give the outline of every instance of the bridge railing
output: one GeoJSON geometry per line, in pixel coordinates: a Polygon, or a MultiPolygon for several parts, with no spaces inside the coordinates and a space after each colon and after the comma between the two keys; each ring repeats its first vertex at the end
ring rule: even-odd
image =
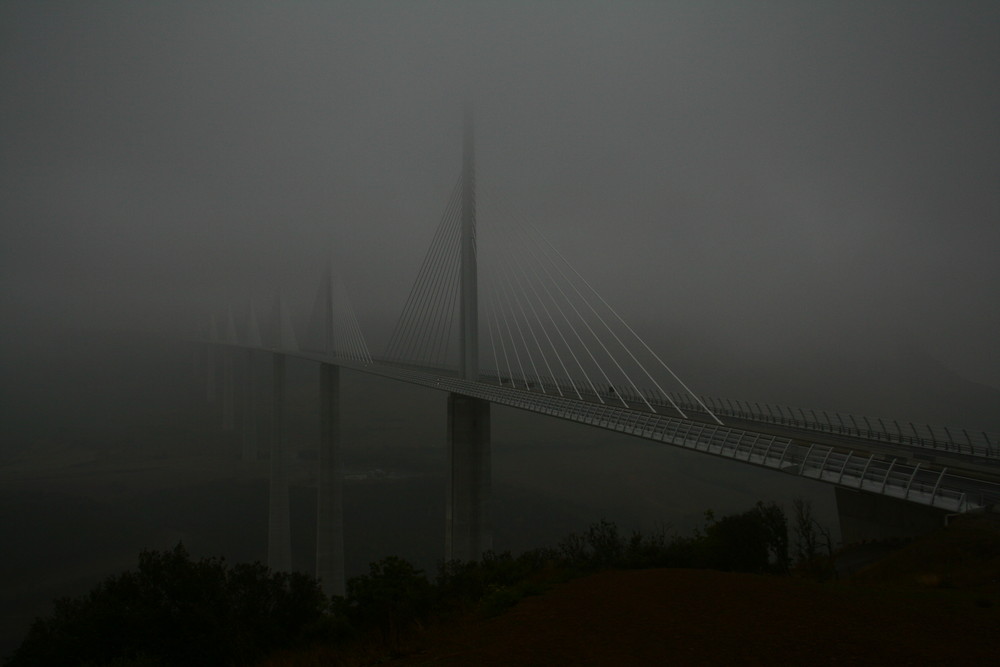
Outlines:
{"type": "MultiPolygon", "coordinates": [[[[570,420],[777,470],[787,473],[960,513],[978,507],[1000,504],[1000,485],[949,473],[947,468],[924,467],[920,464],[908,464],[897,458],[857,454],[825,445],[793,443],[789,438],[736,429],[711,423],[682,419],[614,405],[581,401],[552,394],[512,389],[508,386],[466,381],[450,377],[436,377],[433,382],[438,388],[484,399],[496,403],[570,420]]],[[[404,373],[427,376],[414,371],[399,370],[404,373]]],[[[433,384],[424,379],[421,384],[433,384]]]]}
{"type": "MultiPolygon", "coordinates": [[[[785,406],[781,405],[702,396],[701,400],[718,415],[854,437],[988,458],[1000,458],[1000,435],[954,427],[938,427],[910,422],[901,423],[897,420],[785,406]]],[[[672,393],[671,398],[686,411],[703,412],[702,408],[688,396],[672,393]]],[[[666,405],[662,398],[655,404],[666,405]]]]}
{"type": "MultiPolygon", "coordinates": [[[[964,428],[934,426],[890,419],[734,399],[699,396],[700,400],[716,415],[909,446],[987,458],[1000,458],[1000,434],[969,430],[964,428]]],[[[503,386],[572,397],[578,394],[594,401],[599,397],[606,402],[616,402],[619,397],[631,405],[650,403],[659,411],[668,412],[673,409],[659,392],[643,389],[641,395],[627,386],[592,386],[588,383],[563,377],[540,376],[523,378],[488,370],[483,373],[484,378],[496,380],[503,386]]],[[[705,414],[704,408],[689,395],[671,391],[668,396],[686,413],[705,414]]]]}
{"type": "Polygon", "coordinates": [[[496,403],[599,427],[809,478],[957,512],[1000,504],[1000,484],[949,473],[948,469],[905,463],[899,459],[872,454],[866,456],[825,445],[793,443],[789,438],[674,417],[607,403],[585,401],[500,385],[466,381],[451,375],[437,375],[413,368],[384,366],[342,361],[342,365],[362,367],[366,372],[380,374],[426,386],[480,398],[496,403]]]}

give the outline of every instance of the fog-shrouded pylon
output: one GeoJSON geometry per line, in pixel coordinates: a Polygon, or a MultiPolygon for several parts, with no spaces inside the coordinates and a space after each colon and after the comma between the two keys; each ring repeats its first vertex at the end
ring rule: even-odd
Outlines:
{"type": "MultiPolygon", "coordinates": [[[[448,431],[449,472],[446,517],[446,560],[477,560],[487,551],[492,550],[492,532],[490,512],[491,484],[490,402],[451,392],[448,399],[448,431]]],[[[468,100],[464,110],[462,158],[462,201],[460,235],[460,376],[467,381],[478,381],[478,281],[476,259],[476,207],[473,108],[468,100]]]]}
{"type": "MultiPolygon", "coordinates": [[[[320,437],[317,466],[317,507],[316,574],[326,595],[345,595],[345,584],[343,521],[343,462],[341,452],[340,409],[340,368],[337,364],[321,362],[319,366],[320,416],[320,437]]],[[[327,268],[319,286],[308,333],[310,337],[305,344],[332,359],[339,356],[340,348],[346,347],[344,334],[338,335],[337,321],[346,322],[345,316],[336,317],[336,294],[332,269],[327,268]]]]}
{"type": "Polygon", "coordinates": [[[281,351],[297,349],[290,317],[279,292],[276,296],[273,310],[271,339],[273,371],[271,436],[270,441],[269,507],[268,524],[268,566],[274,571],[289,571],[291,566],[290,508],[288,475],[283,430],[286,373],[285,368],[286,357],[281,351]]]}

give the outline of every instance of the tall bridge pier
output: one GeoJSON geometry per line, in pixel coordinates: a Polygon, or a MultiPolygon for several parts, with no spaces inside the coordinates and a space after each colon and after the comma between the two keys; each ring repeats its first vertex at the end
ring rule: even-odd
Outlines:
{"type": "Polygon", "coordinates": [[[279,353],[273,353],[272,426],[270,443],[268,525],[268,566],[274,571],[289,571],[291,567],[290,514],[289,486],[283,433],[286,369],[286,356],[279,353]]]}
{"type": "MultiPolygon", "coordinates": [[[[340,413],[340,367],[334,364],[319,363],[319,441],[316,476],[316,556],[315,573],[327,595],[345,595],[345,571],[343,521],[343,462],[341,450],[340,413]]],[[[338,342],[334,330],[333,281],[332,271],[328,268],[318,290],[313,316],[319,337],[316,347],[328,355],[338,354],[338,342]]]]}
{"type": "MultiPolygon", "coordinates": [[[[490,516],[491,486],[490,407],[488,401],[451,393],[448,398],[448,422],[447,429],[449,464],[448,490],[446,513],[446,560],[478,560],[484,552],[492,549],[492,529],[490,516]]],[[[460,260],[460,315],[459,330],[460,374],[465,379],[475,381],[479,380],[478,345],[478,294],[476,252],[476,216],[473,119],[471,105],[466,105],[463,140],[462,205],[460,260]]]]}
{"type": "Polygon", "coordinates": [[[446,560],[478,560],[483,553],[492,549],[492,529],[490,515],[491,477],[490,418],[490,405],[487,401],[451,393],[448,398],[448,452],[450,469],[446,513],[446,560]]]}
{"type": "Polygon", "coordinates": [[[257,459],[257,419],[255,404],[254,351],[248,348],[243,355],[243,382],[241,398],[242,427],[241,442],[241,460],[248,465],[257,459]]]}
{"type": "MultiPolygon", "coordinates": [[[[286,373],[286,355],[277,351],[272,354],[273,363],[272,390],[272,417],[270,445],[269,505],[268,536],[268,566],[275,571],[290,571],[292,565],[291,554],[289,480],[284,435],[284,420],[286,373]]],[[[293,349],[297,347],[290,319],[279,294],[275,299],[273,320],[276,328],[274,339],[276,350],[293,349]]]]}
{"type": "Polygon", "coordinates": [[[343,463],[341,453],[340,424],[340,368],[331,364],[320,364],[320,439],[318,455],[317,492],[316,576],[320,579],[324,592],[329,595],[345,595],[344,541],[343,532],[343,463]]]}
{"type": "Polygon", "coordinates": [[[948,512],[943,509],[917,504],[871,492],[835,487],[835,495],[842,542],[846,545],[862,542],[912,538],[927,534],[944,526],[948,512]]]}

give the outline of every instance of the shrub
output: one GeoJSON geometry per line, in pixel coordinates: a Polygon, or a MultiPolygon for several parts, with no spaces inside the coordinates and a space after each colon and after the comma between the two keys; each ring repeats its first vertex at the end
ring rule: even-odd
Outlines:
{"type": "Polygon", "coordinates": [[[259,563],[230,567],[221,559],[192,560],[181,543],[170,552],[143,551],[139,556],[139,569],[110,577],[81,598],[56,600],[53,616],[36,620],[19,648],[8,661],[7,665],[123,664],[136,665],[175,664],[204,665],[245,663],[277,649],[296,645],[321,618],[326,601],[315,579],[303,574],[273,573],[259,563]]]}
{"type": "Polygon", "coordinates": [[[401,632],[415,621],[424,617],[429,610],[431,598],[430,585],[423,573],[404,560],[397,557],[388,557],[380,561],[371,563],[369,574],[350,578],[347,583],[347,600],[350,610],[362,626],[375,627],[380,631],[384,643],[393,648],[398,648],[401,632]]]}
{"type": "Polygon", "coordinates": [[[783,510],[775,504],[758,502],[752,509],[740,514],[730,515],[716,521],[710,512],[706,515],[710,522],[706,527],[704,535],[696,538],[696,553],[700,552],[701,565],[710,568],[730,571],[786,573],[789,565],[787,524],[783,510]]]}

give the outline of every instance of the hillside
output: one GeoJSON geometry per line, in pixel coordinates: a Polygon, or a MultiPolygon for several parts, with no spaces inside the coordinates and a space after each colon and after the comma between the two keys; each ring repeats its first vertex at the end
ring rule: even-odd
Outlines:
{"type": "Polygon", "coordinates": [[[572,581],[538,597],[524,600],[504,616],[427,632],[411,656],[386,663],[396,665],[555,665],[762,664],[990,664],[995,656],[994,634],[1000,614],[996,606],[981,607],[968,597],[939,591],[888,592],[877,588],[822,584],[796,579],[689,570],[651,570],[647,571],[611,571],[572,581]]]}
{"type": "Polygon", "coordinates": [[[949,528],[911,543],[844,582],[820,583],[805,579],[696,570],[670,569],[602,572],[557,585],[541,596],[525,598],[509,611],[494,618],[470,617],[457,622],[424,628],[403,647],[404,656],[384,662],[372,655],[337,660],[337,656],[320,652],[272,661],[268,665],[385,664],[402,666],[519,665],[804,664],[863,665],[906,664],[995,664],[995,630],[1000,619],[1000,527],[994,517],[967,517],[949,528]]]}

